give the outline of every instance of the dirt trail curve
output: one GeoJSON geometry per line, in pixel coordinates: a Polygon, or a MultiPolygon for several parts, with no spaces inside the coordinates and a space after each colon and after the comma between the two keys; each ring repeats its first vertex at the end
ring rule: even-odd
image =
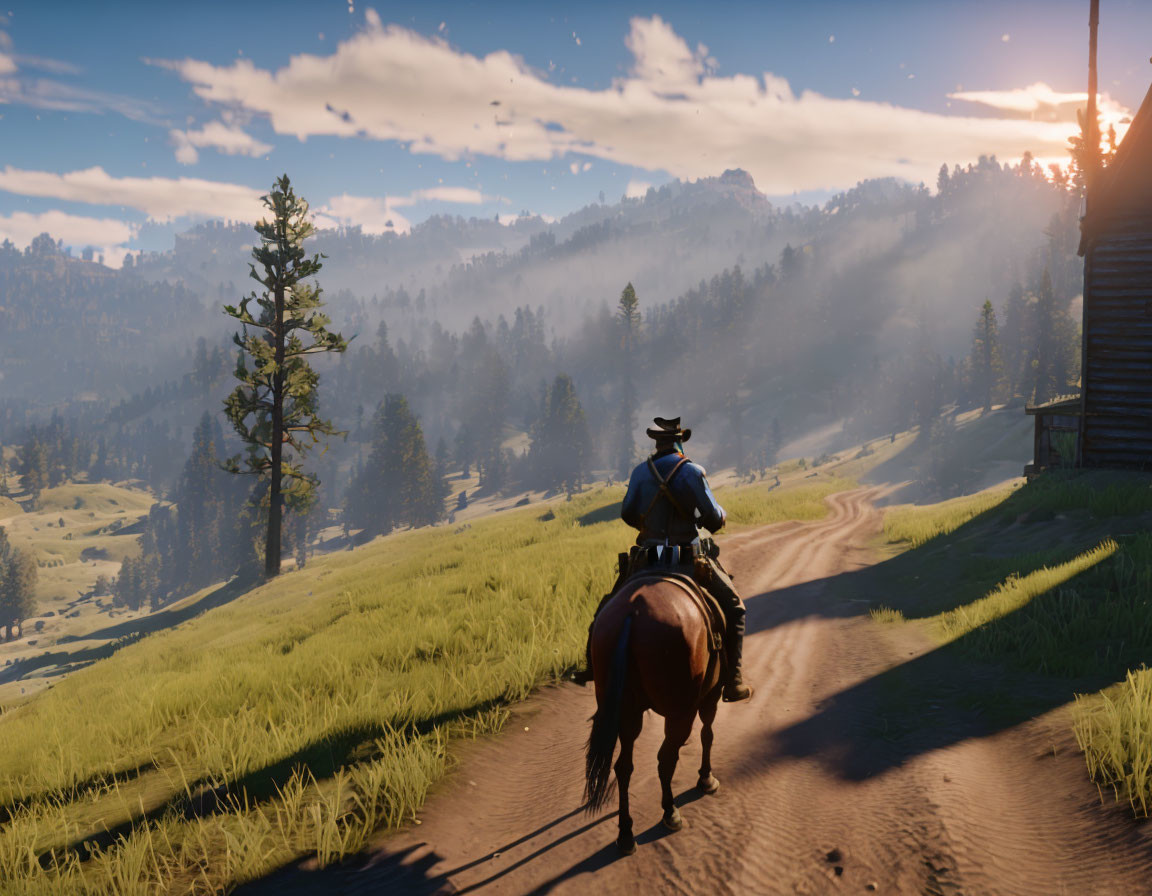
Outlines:
{"type": "Polygon", "coordinates": [[[983,737],[960,725],[949,737],[949,718],[931,718],[932,736],[920,745],[888,735],[869,686],[890,669],[931,655],[934,646],[870,621],[860,570],[870,563],[866,543],[879,525],[875,488],[831,496],[832,513],[821,522],[782,524],[726,537],[723,554],[749,604],[748,677],[758,688],[752,703],[720,708],[713,765],[722,787],[716,796],[701,797],[692,789],[699,761],[698,725],[683,751],[674,786],[686,827],[672,835],[661,828],[656,753],[662,732],[661,719],[650,714],[638,745],[632,788],[638,852],[618,859],[614,808],[595,818],[581,813],[583,749],[594,704],[592,690],[569,685],[546,690],[517,712],[505,736],[470,747],[448,786],[428,802],[421,824],[392,837],[355,866],[311,872],[300,868],[273,877],[249,892],[571,894],[601,893],[770,894],[878,893],[1037,896],[1152,893],[1152,848],[1146,834],[1116,811],[1103,809],[1070,742],[1066,723],[1041,717],[983,737]]]}

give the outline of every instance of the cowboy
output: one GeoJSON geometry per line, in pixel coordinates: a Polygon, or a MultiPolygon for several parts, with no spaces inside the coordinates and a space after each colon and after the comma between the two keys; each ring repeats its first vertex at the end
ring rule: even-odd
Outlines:
{"type": "Polygon", "coordinates": [[[616,593],[630,575],[640,570],[635,558],[671,554],[679,562],[704,562],[709,568],[705,586],[724,611],[727,622],[727,677],[721,697],[728,702],[748,700],[754,691],[742,681],[742,654],[746,609],[729,576],[718,561],[719,550],[711,539],[701,539],[697,527],[702,526],[711,533],[719,531],[727,521],[725,511],[716,501],[707,482],[705,470],[684,456],[683,443],[690,439],[693,430],[680,428],[680,418],[668,419],[658,417],[645,433],[656,442],[654,454],[633,470],[621,510],[622,520],[639,531],[632,554],[633,562],[621,565],[620,574],[614,586],[601,603],[601,607],[616,593]]]}

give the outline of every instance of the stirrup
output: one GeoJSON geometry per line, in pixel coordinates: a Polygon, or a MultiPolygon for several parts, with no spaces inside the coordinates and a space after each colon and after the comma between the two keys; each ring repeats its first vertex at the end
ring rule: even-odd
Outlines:
{"type": "Polygon", "coordinates": [[[751,699],[754,693],[754,689],[750,686],[741,683],[738,685],[734,684],[726,685],[722,691],[722,702],[740,702],[751,699]]]}

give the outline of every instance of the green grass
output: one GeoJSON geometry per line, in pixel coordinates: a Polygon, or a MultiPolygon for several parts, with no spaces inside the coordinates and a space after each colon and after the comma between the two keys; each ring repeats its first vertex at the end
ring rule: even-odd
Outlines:
{"type": "Polygon", "coordinates": [[[855,487],[854,480],[838,476],[823,476],[785,487],[775,487],[759,483],[737,488],[725,487],[716,489],[716,498],[728,514],[729,525],[736,527],[758,526],[790,520],[821,520],[828,512],[826,498],[832,494],[855,487]]]}
{"type": "Polygon", "coordinates": [[[155,500],[152,496],[142,491],[127,489],[105,483],[70,483],[42,491],[38,509],[44,511],[88,510],[98,513],[112,513],[122,510],[129,512],[147,511],[155,500]]]}
{"type": "Polygon", "coordinates": [[[884,521],[884,534],[887,541],[893,544],[903,543],[908,547],[917,548],[940,536],[953,532],[969,521],[1003,503],[1012,491],[1011,487],[1001,487],[924,506],[902,505],[888,509],[884,521]]]}
{"type": "MultiPolygon", "coordinates": [[[[943,640],[949,641],[972,634],[971,646],[986,655],[1007,655],[1011,647],[1019,647],[1020,639],[1012,626],[991,628],[988,624],[1024,609],[1037,597],[1047,594],[1081,573],[1095,566],[1116,553],[1118,546],[1115,541],[1109,539],[1065,562],[1051,566],[1043,566],[1026,575],[1011,575],[984,597],[937,616],[936,623],[943,640]]],[[[1035,653],[1040,667],[1046,669],[1051,651],[1046,649],[1047,642],[1041,632],[1035,632],[1039,638],[1028,654],[1035,653]]],[[[1061,607],[1056,616],[1063,621],[1068,615],[1068,607],[1061,607]]]]}
{"type": "Polygon", "coordinates": [[[1073,472],[1051,472],[1029,484],[1029,504],[1032,511],[1064,512],[1084,509],[1097,518],[1124,517],[1152,512],[1152,478],[1143,475],[1107,472],[1073,472]]]}
{"type": "MultiPolygon", "coordinates": [[[[607,509],[619,499],[619,489],[601,489],[567,502],[478,520],[472,524],[395,534],[352,552],[326,556],[178,627],[149,635],[0,716],[0,874],[6,894],[218,892],[311,853],[324,865],[360,848],[374,832],[412,819],[429,789],[450,765],[450,740],[498,731],[512,703],[578,663],[592,609],[613,578],[615,555],[633,536],[607,509]]],[[[755,497],[773,506],[753,512],[739,491],[727,492],[743,519],[776,519],[795,506],[812,515],[815,492],[785,489],[755,497]]]]}
{"type": "Polygon", "coordinates": [[[869,615],[874,621],[886,624],[899,623],[906,621],[903,613],[899,610],[883,605],[869,610],[869,615]]]}
{"type": "Polygon", "coordinates": [[[154,500],[150,493],[99,483],[70,483],[42,492],[43,509],[7,517],[2,523],[10,540],[18,549],[33,550],[40,572],[36,591],[41,610],[58,609],[57,602],[73,600],[80,594],[90,591],[99,574],[114,577],[123,558],[139,554],[138,537],[119,534],[146,515],[154,500]]]}
{"type": "Polygon", "coordinates": [[[1141,668],[1129,672],[1124,681],[1095,695],[1077,697],[1074,714],[1074,729],[1078,745],[1084,754],[1089,773],[1099,785],[1111,789],[1117,801],[1127,802],[1136,816],[1147,818],[1152,795],[1152,671],[1141,668]]]}

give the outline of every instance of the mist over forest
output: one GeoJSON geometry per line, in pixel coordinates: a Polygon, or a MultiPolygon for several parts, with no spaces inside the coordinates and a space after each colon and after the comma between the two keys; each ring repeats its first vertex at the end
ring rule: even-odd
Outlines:
{"type": "MultiPolygon", "coordinates": [[[[347,352],[317,356],[319,412],[344,434],[303,462],[320,483],[315,502],[288,515],[287,548],[307,547],[326,526],[367,535],[451,517],[446,476],[477,471],[475,495],[577,489],[593,479],[618,478],[641,456],[642,420],[658,414],[679,414],[696,430],[693,453],[710,466],[765,476],[782,456],[815,461],[845,447],[919,425],[923,438],[946,442],[948,413],[998,402],[1041,401],[1077,388],[1078,207],[1066,182],[1051,179],[1029,159],[1007,166],[991,158],[940,173],[935,189],[884,178],[861,183],[820,206],[774,207],[743,171],[649,190],[643,198],[595,203],[553,223],[519,215],[513,222],[435,216],[404,234],[322,230],[307,244],[324,258],[316,280],[333,330],[350,340],[347,352]],[[989,300],[997,337],[994,368],[977,359],[982,308],[989,300]]],[[[108,481],[138,480],[159,498],[143,553],[171,559],[188,534],[179,535],[181,508],[213,517],[210,541],[250,543],[235,527],[256,526],[244,477],[228,477],[217,466],[241,450],[229,427],[220,424],[223,399],[234,387],[236,322],[221,312],[255,284],[246,277],[255,235],[247,225],[206,222],[177,237],[173,250],[129,255],[118,270],[101,264],[89,251],[76,259],[47,233],[23,251],[0,246],[0,443],[15,446],[3,461],[34,501],[41,490],[77,477],[108,481]]],[[[153,571],[165,594],[226,574],[258,551],[197,548],[204,557],[230,556],[229,570],[153,571]]]]}

